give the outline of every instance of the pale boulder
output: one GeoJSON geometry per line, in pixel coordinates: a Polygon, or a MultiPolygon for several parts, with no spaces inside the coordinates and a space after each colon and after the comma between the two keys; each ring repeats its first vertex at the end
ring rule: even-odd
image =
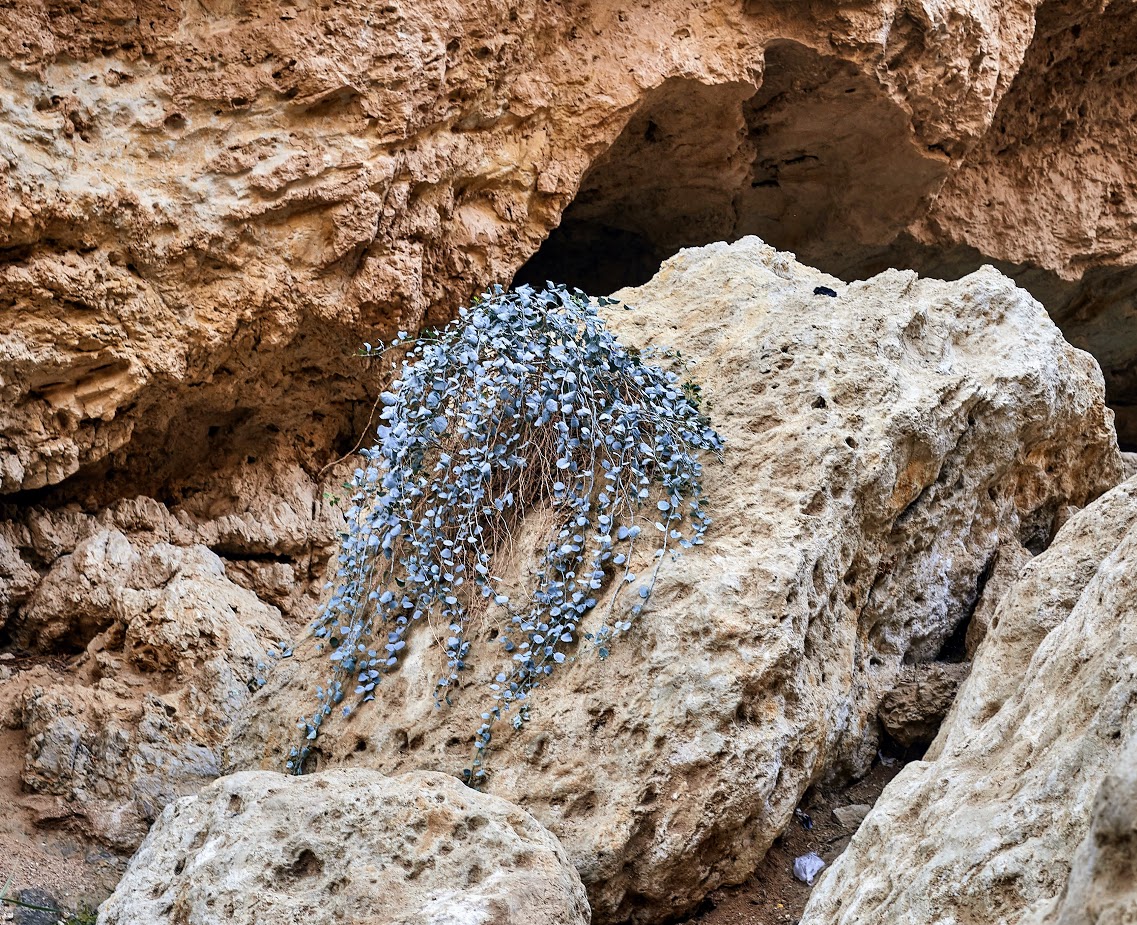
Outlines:
{"type": "MultiPolygon", "coordinates": [[[[559,836],[581,873],[599,922],[653,922],[684,914],[717,886],[747,878],[788,822],[808,786],[865,772],[880,745],[877,709],[910,664],[933,663],[975,605],[996,550],[1013,541],[1035,551],[1047,545],[1060,510],[1087,503],[1119,480],[1120,462],[1098,368],[1090,357],[1066,344],[1039,304],[991,268],[950,283],[895,271],[848,286],[750,238],[681,252],[648,285],[618,294],[633,310],[609,309],[609,322],[627,344],[680,350],[669,362],[703,387],[709,413],[728,446],[721,463],[708,459],[705,481],[714,522],[704,546],[665,564],[653,598],[631,633],[603,662],[586,646],[537,691],[524,729],[495,733],[488,790],[522,805],[559,836]]],[[[471,760],[473,733],[488,702],[486,684],[501,667],[486,627],[454,706],[436,711],[431,694],[440,667],[427,626],[413,634],[402,667],[379,685],[377,702],[328,720],[315,744],[312,767],[364,766],[392,773],[421,768],[459,773],[471,760]]],[[[307,642],[275,673],[234,727],[226,767],[279,769],[297,740],[295,721],[312,710],[329,665],[307,642]]],[[[521,583],[548,523],[535,513],[513,540],[514,560],[501,572],[508,586],[521,583]]],[[[595,629],[608,612],[609,588],[584,630],[595,629]]]]}
{"type": "Polygon", "coordinates": [[[1104,779],[1095,800],[1090,828],[1074,856],[1069,878],[1061,894],[1050,907],[1041,909],[1027,916],[1024,925],[1130,925],[1137,920],[1137,736],[1133,736],[1120,753],[1114,767],[1104,779]]]}
{"type": "Polygon", "coordinates": [[[472,791],[451,777],[435,773],[415,773],[392,778],[363,769],[338,769],[300,778],[269,772],[246,772],[222,778],[198,793],[168,806],[140,848],[114,894],[100,909],[99,925],[331,925],[344,922],[372,925],[588,925],[591,916],[580,879],[558,841],[529,814],[499,798],[472,791]]]}
{"type": "Polygon", "coordinates": [[[803,925],[855,925],[884,922],[1094,923],[1117,925],[1134,921],[1135,828],[1133,759],[1137,728],[1137,480],[1132,478],[1071,518],[1047,551],[1030,562],[998,607],[970,675],[926,761],[910,764],[891,782],[847,849],[816,887],[802,920],[803,925]]]}

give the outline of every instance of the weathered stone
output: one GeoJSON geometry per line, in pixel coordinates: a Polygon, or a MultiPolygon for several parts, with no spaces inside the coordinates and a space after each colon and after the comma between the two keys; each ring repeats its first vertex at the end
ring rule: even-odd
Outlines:
{"type": "Polygon", "coordinates": [[[1134,475],[1137,475],[1137,453],[1127,452],[1123,452],[1121,455],[1124,474],[1126,478],[1130,478],[1134,475]]]}
{"type": "Polygon", "coordinates": [[[1069,520],[1048,550],[1033,560],[1001,602],[969,676],[926,761],[911,763],[890,783],[846,851],[816,887],[802,921],[807,925],[836,925],[917,920],[1027,922],[1129,922],[1134,908],[1134,856],[1133,744],[1137,739],[1137,620],[1137,480],[1130,479],[1069,520]]]}
{"type": "MultiPolygon", "coordinates": [[[[0,8],[0,493],[18,493],[0,513],[0,644],[52,659],[86,651],[73,677],[37,668],[45,746],[43,787],[71,743],[120,728],[176,745],[175,777],[205,779],[216,759],[200,735],[165,732],[165,697],[196,669],[179,656],[154,671],[118,667],[119,631],[158,587],[133,576],[154,550],[208,548],[224,561],[223,600],[239,585],[299,626],[310,617],[332,533],[329,463],[371,426],[381,364],[354,358],[360,342],[441,320],[476,288],[511,278],[560,223],[529,271],[610,268],[645,279],[678,246],[758,232],[849,278],[895,262],[958,275],[991,258],[1042,297],[1073,340],[1098,355],[1130,441],[1137,432],[1137,339],[1133,334],[1134,106],[1128,50],[1135,40],[1131,0],[1089,6],[1072,0],[806,4],[751,0],[709,5],[673,0],[630,6],[339,2],[318,8],[33,2],[0,8]],[[57,726],[79,715],[83,732],[57,726]]],[[[810,493],[809,518],[836,504],[833,557],[821,556],[822,533],[799,529],[800,553],[783,521],[758,506],[757,542],[792,564],[798,609],[784,619],[809,657],[776,655],[731,690],[743,726],[764,710],[776,673],[823,675],[826,695],[792,705],[791,734],[755,773],[767,775],[786,752],[788,790],[815,773],[850,773],[875,746],[878,699],[894,685],[897,651],[928,663],[948,626],[973,609],[967,651],[974,652],[1017,562],[1044,547],[1065,515],[1111,481],[1101,453],[1080,462],[1045,443],[1047,426],[1071,446],[1101,447],[1105,426],[1051,413],[1071,401],[1049,371],[1036,427],[1023,416],[975,437],[963,426],[966,401],[889,417],[880,452],[848,447],[861,470],[806,480],[765,446],[754,451],[778,497],[810,493]],[[913,624],[876,599],[895,593],[893,552],[904,543],[939,549],[936,494],[996,491],[976,507],[977,536],[964,535],[962,510],[946,533],[963,541],[962,559],[937,572],[926,547],[898,557],[934,594],[896,591],[913,624]],[[857,642],[835,643],[836,672],[815,649],[838,622],[832,601],[819,623],[812,619],[850,557],[857,642]],[[1021,443],[1034,458],[999,448],[987,474],[948,484],[978,439],[1021,443]],[[912,480],[930,491],[890,527],[894,507],[864,485],[894,479],[898,499],[912,480]],[[811,720],[810,707],[852,712],[811,720]],[[815,589],[800,569],[821,565],[815,589]],[[830,727],[848,730],[832,748],[830,727]]],[[[715,860],[730,828],[686,816],[704,850],[674,895],[638,861],[605,901],[613,909],[647,882],[647,904],[679,909],[708,882],[738,877],[766,836],[724,865],[715,860]]],[[[593,879],[602,880],[628,846],[680,838],[651,828],[667,821],[658,809],[623,815],[593,879]]],[[[807,345],[811,320],[831,311],[803,291],[776,337],[807,345]]],[[[906,365],[942,361],[911,314],[912,330],[891,340],[906,365]]],[[[23,662],[5,682],[0,716],[19,722],[29,672],[23,662]]],[[[779,440],[787,424],[770,403],[743,428],[779,440]]],[[[536,797],[547,819],[574,816],[566,789],[536,797]]],[[[760,614],[787,614],[754,591],[721,590],[714,607],[734,594],[760,614]]],[[[727,799],[740,824],[760,814],[763,834],[783,815],[781,804],[755,812],[727,799]]],[[[150,808],[116,832],[118,844],[133,844],[150,808]]],[[[996,312],[984,293],[972,321],[988,325],[996,312]]],[[[885,380],[903,392],[905,380],[884,357],[885,380]]],[[[863,422],[849,412],[840,423],[856,442],[863,422]]],[[[1007,409],[980,409],[979,421],[1010,419],[1007,409]]],[[[776,565],[738,575],[766,582],[776,565]]],[[[797,453],[805,433],[792,432],[784,453],[797,453]]],[[[749,745],[732,754],[746,774],[749,745]]]]}
{"type": "Polygon", "coordinates": [[[1137,45],[1137,18],[1132,0],[1089,5],[1075,0],[1048,0],[1037,6],[1033,38],[1011,88],[1002,98],[988,132],[948,178],[926,214],[909,229],[917,247],[894,246],[880,265],[910,265],[930,274],[958,275],[992,262],[1043,301],[1072,344],[1095,354],[1105,373],[1108,397],[1117,411],[1117,430],[1125,443],[1137,442],[1137,261],[1132,231],[1137,205],[1137,153],[1128,142],[1137,113],[1137,98],[1129,51],[1137,45]]]}
{"type": "MultiPolygon", "coordinates": [[[[675,0],[619,8],[550,6],[541,2],[376,4],[355,0],[281,14],[274,8],[197,9],[139,0],[129,13],[89,3],[73,9],[38,0],[0,10],[3,199],[0,203],[0,372],[0,491],[54,486],[81,472],[100,484],[103,463],[138,491],[212,467],[220,455],[250,455],[277,430],[318,468],[332,445],[359,434],[353,416],[376,382],[352,355],[362,341],[438,319],[481,286],[509,279],[560,221],[574,195],[590,222],[650,239],[652,267],[679,246],[759,232],[815,260],[886,246],[925,214],[943,182],[984,137],[1030,48],[1038,0],[801,5],[768,0],[707,5],[675,0]]],[[[1103,153],[1104,167],[1128,168],[1128,155],[1103,153]]],[[[1026,201],[1041,199],[1032,182],[1015,187],[1026,201]]],[[[1094,8],[1085,17],[1111,22],[1094,8]]]]}
{"type": "MultiPolygon", "coordinates": [[[[28,603],[10,623],[7,635],[21,648],[42,652],[75,651],[116,620],[116,607],[130,579],[139,568],[140,556],[124,534],[114,529],[105,529],[79,543],[73,552],[60,558],[36,588],[28,603]]],[[[141,584],[154,581],[151,575],[139,575],[141,584]]]]}
{"type": "Polygon", "coordinates": [[[586,925],[591,916],[581,882],[559,842],[529,814],[499,798],[478,793],[443,774],[417,773],[391,778],[364,769],[338,769],[300,778],[269,772],[248,772],[222,778],[198,793],[168,806],[136,854],[115,894],[101,907],[98,925],[279,925],[365,922],[375,925],[586,925]]]}
{"type": "Polygon", "coordinates": [[[856,829],[868,814],[872,807],[867,804],[853,804],[837,807],[832,811],[834,817],[841,826],[850,829],[856,829]]]}
{"type": "Polygon", "coordinates": [[[931,744],[954,700],[958,688],[971,666],[966,663],[936,663],[906,667],[901,673],[894,688],[882,698],[878,712],[878,716],[885,731],[900,745],[906,747],[931,744]]]}
{"type": "Polygon", "coordinates": [[[290,634],[277,611],[227,580],[221,559],[203,547],[176,547],[159,542],[139,552],[118,530],[101,530],[55,564],[22,615],[19,627],[47,649],[60,641],[82,639],[82,649],[66,675],[43,666],[11,675],[0,687],[0,701],[14,703],[17,712],[7,720],[27,730],[27,751],[21,780],[31,791],[55,798],[47,814],[78,821],[82,830],[119,850],[133,850],[167,802],[209,783],[219,772],[217,749],[234,717],[271,668],[270,647],[290,634]]]}
{"type": "Polygon", "coordinates": [[[344,479],[344,464],[332,465],[324,475],[311,476],[294,461],[280,459],[280,448],[266,447],[258,463],[222,464],[197,478],[194,490],[180,500],[163,503],[146,495],[118,498],[101,508],[97,496],[84,496],[84,504],[0,509],[0,625],[9,643],[34,652],[75,651],[112,619],[108,593],[130,574],[139,554],[160,544],[181,547],[205,546],[224,561],[227,579],[254,592],[298,623],[308,622],[341,516],[334,505],[344,479]]]}
{"type": "Polygon", "coordinates": [[[1074,856],[1070,874],[1061,894],[1049,908],[1045,905],[1025,917],[1024,925],[1127,925],[1137,920],[1137,735],[1120,753],[1114,767],[1105,777],[1095,800],[1090,828],[1074,856]]]}
{"type": "Polygon", "coordinates": [[[32,567],[24,561],[15,545],[0,532],[0,630],[3,630],[11,614],[28,598],[39,582],[40,577],[32,567]]]}
{"type": "MultiPolygon", "coordinates": [[[[495,733],[489,790],[523,805],[559,836],[581,872],[599,921],[653,921],[685,912],[718,885],[743,879],[755,868],[811,783],[865,772],[879,747],[878,707],[909,663],[933,662],[974,606],[987,565],[1003,544],[1045,545],[1059,510],[1085,503],[1119,479],[1120,464],[1096,364],[1066,344],[1035,301],[991,269],[950,284],[895,271],[848,287],[751,238],[680,253],[648,285],[620,294],[636,310],[611,309],[610,322],[624,341],[641,348],[681,347],[683,373],[702,385],[711,416],[728,443],[723,462],[707,462],[706,485],[715,522],[704,547],[665,564],[649,607],[631,635],[603,662],[585,647],[535,694],[523,731],[495,733]],[[817,286],[833,287],[837,298],[813,294],[817,286]]],[[[458,771],[466,765],[497,661],[485,643],[452,707],[435,710],[432,693],[440,663],[428,629],[413,634],[400,669],[380,684],[378,702],[329,719],[316,742],[315,764],[458,771]]],[[[279,768],[297,740],[293,722],[313,709],[316,686],[328,675],[326,659],[307,644],[277,670],[237,725],[227,766],[279,768]]],[[[508,588],[522,583],[547,523],[538,512],[513,537],[513,563],[501,572],[508,588]]],[[[599,625],[608,609],[606,597],[589,619],[599,625]]]]}

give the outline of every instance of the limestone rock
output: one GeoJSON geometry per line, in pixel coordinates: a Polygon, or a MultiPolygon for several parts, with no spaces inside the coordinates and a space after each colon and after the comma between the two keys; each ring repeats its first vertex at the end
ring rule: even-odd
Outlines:
{"type": "Polygon", "coordinates": [[[967,680],[926,761],[910,764],[890,783],[846,851],[817,885],[802,920],[807,925],[919,920],[1025,922],[1128,922],[1134,910],[1134,861],[1133,744],[1137,739],[1137,621],[1137,480],[1130,479],[1069,520],[1048,550],[1029,563],[999,606],[967,680]]]}
{"type": "Polygon", "coordinates": [[[1137,475],[1137,453],[1127,452],[1121,454],[1124,473],[1126,478],[1130,478],[1134,475],[1137,475]]]}
{"type": "Polygon", "coordinates": [[[622,190],[605,213],[628,236],[659,226],[659,246],[705,243],[733,233],[788,231],[781,245],[841,254],[853,245],[885,245],[922,214],[954,167],[983,138],[1029,49],[1037,0],[800,5],[766,0],[707,5],[675,0],[619,8],[446,2],[376,4],[359,0],[302,8],[169,6],[144,0],[127,16],[117,7],[34,0],[0,9],[0,59],[3,63],[0,228],[0,491],[36,489],[86,475],[96,485],[107,470],[151,495],[147,481],[186,480],[278,432],[312,461],[359,432],[377,370],[351,358],[361,342],[437,320],[480,287],[509,279],[557,224],[585,178],[634,120],[630,141],[642,140],[634,189],[620,183],[629,160],[614,149],[606,178],[593,170],[583,192],[622,190]]]}
{"type": "Polygon", "coordinates": [[[882,698],[878,712],[878,716],[885,731],[900,745],[906,747],[931,744],[955,698],[959,685],[966,676],[970,666],[965,663],[937,663],[908,667],[902,671],[895,687],[882,698]]]}
{"type": "Polygon", "coordinates": [[[75,552],[60,559],[44,579],[21,616],[19,627],[48,651],[61,640],[82,639],[84,647],[66,675],[43,666],[16,674],[0,685],[0,699],[17,707],[9,722],[26,730],[27,746],[22,781],[32,792],[53,798],[44,811],[58,818],[79,820],[81,830],[116,848],[132,851],[166,803],[207,783],[219,774],[218,747],[238,710],[270,671],[272,646],[290,634],[276,610],[227,580],[221,559],[203,547],[177,547],[159,542],[140,551],[118,530],[102,530],[78,545],[75,552]]]}
{"type": "Polygon", "coordinates": [[[282,459],[280,448],[269,443],[256,463],[225,464],[196,478],[193,490],[166,503],[142,494],[116,498],[103,506],[96,493],[66,504],[0,508],[0,620],[9,644],[40,652],[75,650],[110,622],[112,606],[107,594],[135,569],[138,556],[159,545],[184,548],[205,547],[224,561],[226,577],[278,608],[296,624],[307,624],[322,580],[321,573],[334,542],[337,521],[342,522],[333,488],[342,494],[345,464],[329,466],[327,473],[313,477],[293,459],[282,459]]]}
{"type": "Polygon", "coordinates": [[[0,799],[20,800],[42,823],[62,824],[103,844],[82,849],[133,851],[165,803],[210,782],[219,772],[217,749],[235,712],[270,672],[281,646],[310,616],[339,515],[327,490],[343,482],[342,467],[331,466],[323,478],[314,478],[294,461],[282,460],[269,440],[255,462],[219,460],[217,470],[195,477],[193,489],[167,496],[165,502],[144,495],[121,497],[104,506],[89,498],[60,505],[38,504],[0,509],[0,645],[22,656],[0,672],[0,724],[25,732],[24,769],[3,780],[23,784],[25,793],[5,790],[0,799]]]}
{"type": "MultiPolygon", "coordinates": [[[[489,790],[527,808],[559,837],[582,874],[598,921],[651,922],[686,912],[719,884],[740,881],[755,868],[811,783],[865,772],[879,745],[878,708],[908,664],[932,663],[972,610],[995,551],[1012,540],[1034,550],[1046,546],[1058,511],[1088,502],[1119,479],[1120,461],[1093,358],[1066,345],[1037,302],[990,268],[951,284],[896,271],[847,286],[753,239],[681,252],[647,286],[619,294],[635,311],[609,310],[610,323],[627,344],[682,349],[681,372],[701,385],[716,426],[728,442],[723,462],[707,464],[706,485],[715,522],[705,546],[665,564],[651,602],[631,635],[602,662],[587,647],[539,689],[522,731],[495,733],[489,790]],[[836,299],[813,293],[817,286],[833,287],[836,299]]],[[[452,706],[437,712],[432,697],[439,657],[426,629],[413,635],[401,668],[381,683],[377,702],[326,722],[316,743],[316,766],[366,766],[392,773],[419,768],[457,772],[467,765],[488,682],[499,669],[491,648],[484,648],[452,706]]],[[[277,670],[235,727],[226,766],[279,768],[295,740],[294,721],[312,710],[315,687],[328,675],[325,659],[307,644],[277,670]]],[[[520,582],[544,529],[536,513],[514,540],[515,560],[504,581],[520,582]]],[[[590,619],[601,622],[606,597],[590,619]]]]}
{"type": "Polygon", "coordinates": [[[1032,925],[1124,925],[1137,920],[1137,737],[1132,737],[1103,781],[1095,800],[1090,828],[1074,856],[1070,874],[1062,893],[1051,906],[1028,915],[1023,921],[1032,925]]]}
{"type": "MultiPolygon", "coordinates": [[[[114,529],[102,530],[78,544],[73,552],[60,558],[36,588],[27,605],[9,627],[9,637],[22,648],[43,652],[73,651],[115,621],[116,606],[130,578],[139,566],[140,556],[124,534],[114,529]]],[[[144,584],[150,576],[139,576],[144,584]]]]}
{"type": "Polygon", "coordinates": [[[913,266],[926,273],[959,275],[987,262],[994,263],[1043,301],[1072,344],[1095,353],[1105,373],[1109,398],[1118,413],[1117,429],[1124,443],[1137,442],[1137,330],[1132,321],[1137,304],[1137,254],[1131,233],[1137,204],[1137,154],[1128,142],[1137,107],[1128,53],[1137,43],[1137,18],[1132,0],[1087,5],[1076,0],[1049,0],[1037,6],[1033,38],[1011,88],[1001,100],[989,130],[946,181],[927,214],[910,226],[915,248],[899,243],[883,258],[891,265],[913,266]]]}
{"type": "Polygon", "coordinates": [[[839,824],[848,829],[856,829],[861,823],[871,810],[871,806],[867,804],[851,804],[833,809],[833,815],[839,824]]]}
{"type": "Polygon", "coordinates": [[[3,630],[10,614],[29,597],[39,581],[39,576],[31,566],[23,559],[15,545],[0,532],[0,630],[3,630]]]}
{"type": "Polygon", "coordinates": [[[138,851],[114,895],[101,907],[98,925],[290,925],[299,921],[316,925],[365,921],[372,925],[585,925],[591,920],[581,881],[558,841],[529,814],[499,798],[474,792],[445,774],[415,773],[393,778],[361,769],[340,769],[298,778],[270,772],[247,772],[220,779],[199,793],[168,806],[138,851]]]}

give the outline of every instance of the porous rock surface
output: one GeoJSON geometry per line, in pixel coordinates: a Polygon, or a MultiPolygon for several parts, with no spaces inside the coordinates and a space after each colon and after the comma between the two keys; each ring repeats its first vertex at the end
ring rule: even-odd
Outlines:
{"type": "Polygon", "coordinates": [[[559,842],[529,814],[501,799],[472,791],[450,776],[434,773],[414,773],[392,778],[362,769],[339,769],[299,778],[270,772],[248,772],[222,778],[196,794],[168,806],[136,854],[115,893],[100,909],[98,925],[282,925],[356,922],[383,925],[588,925],[591,916],[581,882],[559,842]]]}
{"type": "Polygon", "coordinates": [[[122,501],[93,517],[80,511],[30,510],[6,525],[5,544],[39,564],[44,574],[7,583],[6,607],[0,608],[0,626],[25,657],[13,661],[0,685],[0,723],[23,731],[26,742],[21,779],[36,812],[46,822],[66,825],[121,851],[133,851],[165,804],[206,784],[221,772],[217,750],[237,712],[264,680],[294,632],[278,608],[231,580],[225,562],[203,542],[225,528],[215,523],[199,528],[186,518],[179,520],[151,498],[122,501]]]}
{"type": "Polygon", "coordinates": [[[956,696],[959,685],[967,675],[969,664],[936,662],[931,664],[908,666],[901,674],[895,687],[882,700],[877,714],[884,730],[899,745],[906,748],[921,744],[928,745],[933,741],[956,696]]]}
{"type": "Polygon", "coordinates": [[[1025,917],[1024,922],[1034,925],[1126,925],[1137,920],[1137,736],[1131,736],[1111,770],[1106,775],[1095,799],[1090,827],[1074,855],[1070,874],[1062,892],[1053,903],[1045,904],[1025,917]]]}
{"type": "Polygon", "coordinates": [[[142,0],[112,5],[33,0],[0,9],[0,492],[31,490],[110,471],[140,491],[204,466],[239,439],[259,442],[273,426],[294,436],[318,435],[312,458],[360,431],[351,418],[375,382],[353,354],[361,341],[438,320],[482,285],[509,280],[578,198],[583,220],[647,242],[653,268],[677,247],[756,233],[807,257],[858,272],[906,233],[919,247],[972,246],[990,258],[1032,260],[1066,281],[1097,265],[1131,266],[1132,156],[1124,135],[1134,100],[1128,63],[1109,64],[1113,38],[1124,44],[1130,0],[1088,6],[1030,0],[968,0],[799,4],[773,0],[667,0],[651,3],[417,2],[207,6],[142,0]],[[1044,41],[1083,28],[1079,51],[1050,70],[1044,41]],[[1074,213],[1065,208],[1074,169],[1095,177],[1074,213]],[[1036,183],[1054,148],[1061,148],[1062,182],[1036,183]],[[1036,127],[1032,99],[1048,93],[1056,116],[1036,127]],[[953,171],[962,178],[932,218],[928,209],[953,171]],[[1013,195],[1032,205],[1024,216],[1002,202],[1013,195]]]}
{"type": "Polygon", "coordinates": [[[342,471],[332,465],[322,483],[276,453],[271,440],[247,457],[241,447],[215,460],[217,471],[199,474],[163,501],[143,495],[122,496],[102,506],[92,497],[61,505],[40,503],[0,505],[0,643],[9,655],[0,680],[0,725],[22,735],[20,751],[5,754],[4,761],[19,760],[20,770],[2,779],[21,781],[24,792],[5,795],[31,810],[40,824],[57,826],[123,853],[133,851],[167,801],[195,790],[219,774],[218,748],[234,715],[271,670],[283,646],[309,619],[339,515],[323,486],[342,483],[342,471]]]}
{"type": "Polygon", "coordinates": [[[1134,777],[1137,731],[1137,479],[1130,479],[1069,520],[1048,549],[1029,563],[999,605],[969,677],[926,760],[908,765],[888,786],[846,850],[814,889],[802,925],[922,921],[1123,925],[1137,916],[1137,781],[1134,777]]]}
{"type": "MultiPolygon", "coordinates": [[[[604,662],[586,647],[540,688],[521,732],[498,731],[491,753],[489,791],[523,805],[558,836],[582,874],[598,922],[650,922],[686,912],[719,884],[742,880],[755,868],[811,783],[867,771],[880,741],[877,709],[911,664],[933,663],[975,606],[991,563],[1002,546],[1043,549],[1062,510],[1088,502],[1120,479],[1120,461],[1096,363],[1064,341],[1039,304],[991,268],[950,284],[895,270],[848,286],[753,238],[680,252],[648,285],[618,295],[635,310],[608,309],[609,322],[624,341],[639,348],[681,347],[680,371],[700,384],[727,449],[721,462],[707,460],[706,485],[714,523],[704,546],[666,564],[644,616],[604,662]]],[[[470,761],[472,736],[498,664],[487,643],[452,706],[436,711],[431,694],[441,664],[427,629],[414,635],[402,667],[379,685],[378,701],[324,723],[312,766],[366,766],[393,773],[418,767],[458,772],[470,761]]],[[[328,666],[309,642],[280,667],[238,720],[226,754],[229,768],[279,767],[296,739],[294,719],[310,712],[328,666]]],[[[529,551],[544,547],[538,514],[515,537],[514,579],[532,565],[529,551]]],[[[598,625],[608,610],[604,597],[589,619],[598,625]]]]}
{"type": "Polygon", "coordinates": [[[1129,141],[1137,114],[1137,71],[1132,52],[1137,45],[1137,4],[1129,0],[1087,4],[1076,0],[1048,0],[1037,7],[1033,37],[1023,61],[986,134],[944,183],[927,214],[911,225],[883,257],[891,265],[911,265],[931,274],[958,274],[992,261],[1041,299],[1072,344],[1093,352],[1101,364],[1123,442],[1137,442],[1137,253],[1133,231],[1137,213],[1137,152],[1129,141]]]}
{"type": "MultiPolygon", "coordinates": [[[[0,719],[27,734],[24,780],[46,822],[68,824],[128,851],[164,802],[214,774],[216,744],[282,622],[291,632],[309,620],[336,523],[337,460],[371,426],[382,367],[354,356],[361,342],[442,320],[476,289],[515,275],[555,229],[530,272],[585,270],[594,293],[649,276],[677,247],[756,233],[847,279],[897,264],[957,276],[992,260],[1042,299],[1071,340],[1099,357],[1124,438],[1137,441],[1137,339],[1134,335],[1134,29],[1133,0],[929,0],[802,4],[771,0],[617,3],[362,2],[266,4],[69,3],[35,0],[0,5],[0,494],[0,649],[21,656],[1,670],[0,719]],[[193,587],[220,639],[243,639],[231,664],[202,642],[143,628],[193,587]]],[[[974,653],[1003,586],[1075,506],[1110,483],[1102,423],[1079,429],[1054,409],[1094,406],[1097,384],[1072,404],[1050,370],[1039,424],[1009,423],[992,440],[1024,440],[1024,454],[959,487],[998,484],[976,530],[998,521],[994,566],[987,539],[969,539],[905,628],[855,645],[889,652],[854,682],[849,730],[869,729],[858,754],[871,752],[880,692],[892,689],[898,650],[923,660],[984,584],[966,650],[974,653]],[[1099,448],[1011,489],[1056,452],[1040,434],[1049,426],[1070,446],[1099,448]]],[[[697,862],[670,899],[646,858],[609,877],[626,847],[668,841],[658,810],[620,818],[591,879],[616,882],[605,904],[618,909],[648,879],[646,908],[681,908],[707,884],[748,869],[768,829],[732,861],[697,862]]],[[[944,460],[964,409],[915,412],[879,465],[919,484],[944,460]]],[[[846,524],[865,522],[864,567],[891,594],[891,554],[917,526],[893,533],[864,464],[851,476],[846,524]]],[[[862,764],[814,729],[788,780],[862,764]]],[[[802,337],[832,306],[803,292],[794,309],[802,337]]],[[[898,357],[936,366],[935,350],[906,333],[898,357]]],[[[781,819],[784,806],[754,809],[727,802],[738,818],[781,819]]],[[[544,800],[550,816],[573,816],[567,787],[544,800]]],[[[977,326],[991,319],[987,296],[966,303],[977,326]]],[[[754,686],[737,699],[743,726],[754,711],[754,686]]],[[[827,499],[817,478],[778,492],[806,492],[827,499]]],[[[696,843],[724,844],[730,820],[696,843]]],[[[835,588],[826,563],[815,597],[835,588]]],[[[813,550],[788,556],[795,575],[813,550]]],[[[844,715],[810,722],[843,729],[844,715]]],[[[761,447],[769,470],[787,466],[761,447]]],[[[793,704],[795,730],[809,710],[793,704]]]]}

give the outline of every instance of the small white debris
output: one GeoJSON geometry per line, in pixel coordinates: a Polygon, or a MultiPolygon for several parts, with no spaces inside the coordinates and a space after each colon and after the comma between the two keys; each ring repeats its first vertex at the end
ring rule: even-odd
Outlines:
{"type": "Polygon", "coordinates": [[[816,876],[826,865],[823,859],[814,852],[796,858],[793,863],[793,873],[796,879],[807,884],[812,885],[816,876]]]}

